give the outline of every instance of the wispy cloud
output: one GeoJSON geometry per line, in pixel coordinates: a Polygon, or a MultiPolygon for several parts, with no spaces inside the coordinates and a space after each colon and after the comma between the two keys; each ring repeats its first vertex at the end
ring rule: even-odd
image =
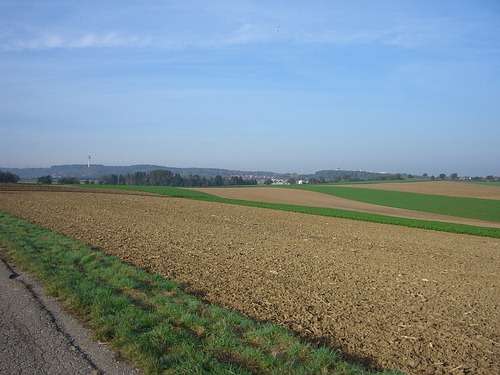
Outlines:
{"type": "Polygon", "coordinates": [[[91,32],[70,36],[54,32],[43,33],[39,35],[30,37],[0,38],[0,49],[6,51],[69,49],[102,48],[129,48],[148,47],[168,50],[194,47],[201,48],[219,48],[236,45],[282,43],[291,43],[295,45],[337,45],[341,46],[373,43],[388,44],[403,48],[416,48],[436,40],[436,36],[423,31],[411,30],[370,30],[351,32],[344,30],[328,29],[312,32],[308,30],[286,30],[283,26],[280,30],[277,25],[259,25],[252,23],[245,23],[231,30],[220,34],[204,35],[155,35],[143,36],[127,35],[113,31],[101,33],[91,32]]]}
{"type": "MultiPolygon", "coordinates": [[[[45,23],[35,17],[22,19],[23,24],[5,24],[4,30],[0,32],[0,51],[71,49],[134,48],[146,47],[165,51],[191,49],[220,49],[233,46],[282,44],[297,48],[303,46],[307,47],[372,45],[391,46],[402,49],[452,49],[463,41],[469,29],[479,27],[472,22],[450,17],[418,16],[409,11],[389,11],[385,13],[376,6],[368,7],[357,6],[352,9],[346,6],[325,4],[318,7],[275,6],[263,7],[251,2],[237,5],[222,2],[201,7],[182,5],[154,8],[140,6],[112,14],[103,6],[103,15],[94,9],[91,15],[86,7],[80,10],[91,22],[83,23],[80,18],[69,15],[67,20],[53,19],[51,23],[45,23]],[[373,18],[374,12],[381,14],[373,18]]],[[[485,49],[492,47],[486,44],[485,49]]]]}
{"type": "MultiPolygon", "coordinates": [[[[244,44],[260,42],[260,43],[269,41],[271,39],[269,27],[265,27],[254,23],[245,23],[233,30],[232,34],[227,37],[223,43],[228,45],[235,44],[244,44]]],[[[276,33],[276,27],[274,31],[276,33]]]]}
{"type": "Polygon", "coordinates": [[[57,33],[42,33],[41,35],[25,38],[13,38],[1,41],[0,48],[5,51],[34,50],[67,49],[98,48],[123,47],[138,47],[147,45],[152,41],[148,38],[142,38],[131,35],[125,35],[115,32],[108,32],[103,34],[92,33],[88,33],[77,36],[67,36],[57,33]]]}

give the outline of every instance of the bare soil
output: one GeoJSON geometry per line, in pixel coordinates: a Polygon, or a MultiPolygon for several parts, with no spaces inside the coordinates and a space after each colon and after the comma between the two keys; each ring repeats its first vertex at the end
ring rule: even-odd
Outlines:
{"type": "Polygon", "coordinates": [[[411,373],[440,374],[500,374],[500,292],[500,240],[278,211],[165,197],[122,193],[65,191],[19,191],[0,188],[0,209],[45,227],[50,230],[78,239],[126,261],[183,283],[188,291],[196,293],[205,299],[237,310],[256,319],[277,322],[307,338],[324,342],[340,350],[346,359],[354,359],[374,368],[398,368],[411,373]]]}

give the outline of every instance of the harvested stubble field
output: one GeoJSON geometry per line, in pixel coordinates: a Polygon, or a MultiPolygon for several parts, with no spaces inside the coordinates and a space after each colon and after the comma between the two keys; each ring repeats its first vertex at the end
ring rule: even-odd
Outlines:
{"type": "Polygon", "coordinates": [[[462,235],[248,207],[132,193],[111,194],[107,191],[64,191],[54,188],[31,191],[0,189],[0,210],[28,220],[55,232],[78,239],[126,261],[183,283],[188,291],[194,292],[209,301],[238,310],[251,317],[278,322],[305,337],[321,341],[341,350],[344,356],[378,368],[397,368],[413,373],[463,373],[486,374],[500,373],[499,325],[500,243],[498,239],[462,235]]]}

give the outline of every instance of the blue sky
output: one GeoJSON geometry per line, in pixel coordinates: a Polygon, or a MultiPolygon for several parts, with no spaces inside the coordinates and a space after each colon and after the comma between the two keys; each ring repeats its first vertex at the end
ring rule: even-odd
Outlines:
{"type": "Polygon", "coordinates": [[[140,1],[0,1],[0,167],[43,167],[60,164],[84,164],[89,151],[94,163],[109,165],[154,164],[178,167],[202,167],[308,173],[334,168],[421,174],[500,175],[500,1],[140,1]]]}

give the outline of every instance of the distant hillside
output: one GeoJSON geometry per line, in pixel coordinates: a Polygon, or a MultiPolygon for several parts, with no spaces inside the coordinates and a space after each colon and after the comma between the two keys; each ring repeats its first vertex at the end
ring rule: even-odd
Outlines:
{"type": "Polygon", "coordinates": [[[54,179],[73,176],[81,180],[95,180],[99,179],[103,176],[112,174],[119,175],[132,174],[136,172],[143,172],[147,173],[156,170],[168,170],[175,174],[177,173],[183,176],[193,175],[208,176],[214,176],[219,175],[223,177],[229,177],[233,175],[240,175],[281,176],[275,172],[253,171],[245,171],[211,168],[186,168],[168,167],[156,165],[148,165],[114,166],[95,165],[75,164],[71,165],[58,165],[47,168],[4,168],[0,167],[0,171],[8,171],[17,175],[24,180],[29,180],[36,179],[41,176],[51,175],[54,179]]]}
{"type": "MultiPolygon", "coordinates": [[[[184,177],[192,175],[207,176],[215,176],[219,175],[223,177],[238,176],[252,176],[259,179],[268,178],[287,179],[294,174],[288,173],[279,173],[267,171],[249,171],[233,170],[214,168],[186,168],[170,167],[146,164],[142,165],[120,166],[90,165],[90,167],[86,164],[73,164],[69,165],[58,165],[47,168],[4,168],[0,167],[0,171],[9,172],[16,174],[23,180],[35,180],[41,176],[45,176],[49,175],[56,180],[62,177],[75,177],[81,180],[97,180],[104,176],[113,174],[118,176],[138,172],[143,172],[148,173],[154,170],[168,170],[175,174],[179,174],[184,177]]],[[[395,174],[375,172],[359,171],[333,170],[322,170],[312,174],[304,174],[299,176],[300,179],[323,179],[328,182],[335,181],[362,181],[407,178],[408,174],[395,174]]]]}

